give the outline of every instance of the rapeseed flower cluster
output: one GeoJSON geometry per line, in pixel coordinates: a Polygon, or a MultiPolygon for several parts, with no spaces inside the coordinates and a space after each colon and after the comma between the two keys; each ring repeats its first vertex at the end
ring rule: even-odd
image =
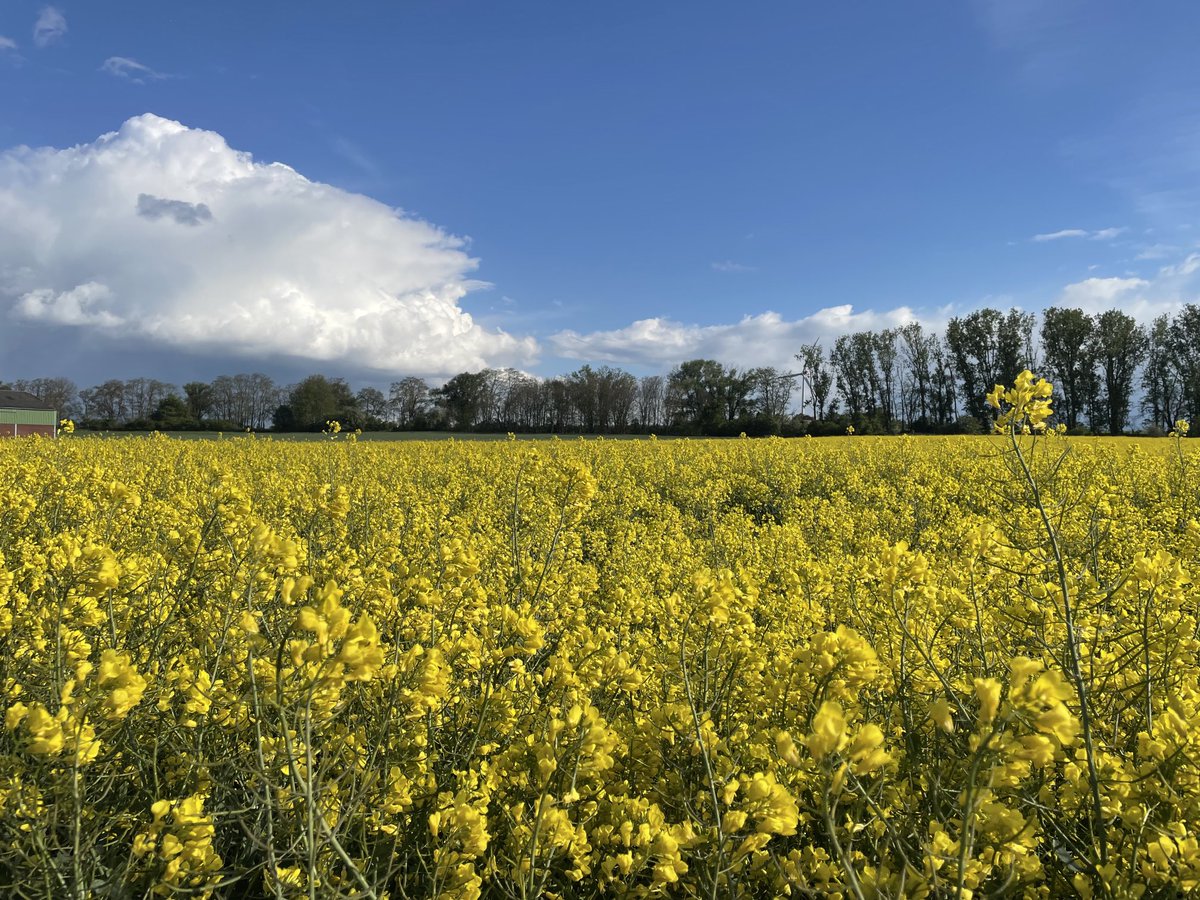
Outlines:
{"type": "Polygon", "coordinates": [[[1198,470],[1187,442],[1069,440],[1050,429],[1051,387],[1027,374],[989,394],[1003,433],[994,437],[731,441],[413,443],[36,439],[0,443],[0,691],[0,892],[6,896],[351,897],[764,897],[1181,896],[1200,889],[1200,632],[1198,470]]]}

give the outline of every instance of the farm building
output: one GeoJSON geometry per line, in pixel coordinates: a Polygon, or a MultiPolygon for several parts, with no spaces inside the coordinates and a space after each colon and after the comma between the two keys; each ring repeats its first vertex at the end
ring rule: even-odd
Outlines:
{"type": "Polygon", "coordinates": [[[0,437],[21,436],[36,434],[55,437],[57,429],[57,410],[42,401],[29,392],[0,389],[0,437]]]}

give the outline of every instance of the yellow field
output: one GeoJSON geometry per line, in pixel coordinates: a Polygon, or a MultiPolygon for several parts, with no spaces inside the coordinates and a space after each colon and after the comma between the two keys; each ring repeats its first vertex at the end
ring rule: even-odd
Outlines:
{"type": "Polygon", "coordinates": [[[6,728],[0,731],[0,891],[4,896],[473,897],[1073,896],[1174,896],[1200,887],[1200,592],[1192,577],[1200,551],[1200,457],[1180,440],[1015,438],[389,444],[143,439],[0,443],[0,624],[6,728]]]}

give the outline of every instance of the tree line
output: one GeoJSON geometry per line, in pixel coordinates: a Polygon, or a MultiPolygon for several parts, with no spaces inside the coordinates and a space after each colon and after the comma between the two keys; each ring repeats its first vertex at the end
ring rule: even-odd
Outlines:
{"type": "Polygon", "coordinates": [[[64,377],[15,380],[8,386],[29,391],[89,429],[319,431],[335,419],[346,429],[548,432],[554,433],[833,434],[853,425],[857,433],[976,432],[987,429],[991,417],[983,397],[995,383],[1008,383],[1026,367],[1055,383],[1057,419],[1073,430],[1115,434],[1140,425],[1150,432],[1169,430],[1176,420],[1200,413],[1200,306],[1188,303],[1173,315],[1163,314],[1144,327],[1120,309],[1090,315],[1077,308],[1051,307],[1042,312],[1040,327],[1034,314],[985,308],[951,319],[941,334],[912,321],[902,327],[843,334],[826,347],[818,341],[799,347],[792,372],[769,367],[735,368],[710,359],[689,359],[665,374],[639,377],[616,367],[585,365],[566,375],[543,379],[509,368],[459,373],[438,387],[415,375],[392,382],[387,392],[368,386],[355,391],[345,379],[316,374],[285,387],[263,373],[223,375],[210,382],[192,381],[180,387],[151,378],[115,379],[81,390],[64,377]]]}

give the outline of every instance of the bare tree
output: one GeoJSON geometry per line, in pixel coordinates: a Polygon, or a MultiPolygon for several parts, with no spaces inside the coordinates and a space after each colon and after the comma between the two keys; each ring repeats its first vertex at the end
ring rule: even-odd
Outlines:
{"type": "Polygon", "coordinates": [[[128,407],[126,399],[126,383],[118,379],[111,379],[103,383],[81,392],[80,397],[84,407],[84,418],[104,423],[111,426],[124,424],[128,418],[128,407]]]}
{"type": "Polygon", "coordinates": [[[753,383],[753,391],[754,405],[758,412],[770,419],[776,421],[782,420],[786,414],[795,385],[795,379],[784,374],[772,367],[761,367],[750,370],[749,375],[753,383]]]}
{"type": "Polygon", "coordinates": [[[368,386],[359,390],[355,396],[358,411],[365,418],[374,422],[384,422],[388,420],[390,410],[387,397],[380,390],[374,387],[368,386]]]}
{"type": "Polygon", "coordinates": [[[391,384],[389,392],[389,400],[394,421],[401,428],[411,428],[416,419],[425,412],[430,401],[430,388],[423,378],[415,376],[407,376],[399,381],[391,384]]]}
{"type": "Polygon", "coordinates": [[[250,427],[259,430],[267,428],[270,424],[275,410],[284,400],[284,391],[265,373],[253,373],[245,376],[239,376],[239,387],[246,392],[248,400],[247,404],[248,412],[247,420],[243,423],[243,427],[250,427]]]}
{"type": "Polygon", "coordinates": [[[531,375],[516,371],[508,383],[503,412],[503,420],[514,428],[525,431],[540,430],[546,426],[547,412],[547,393],[543,381],[531,375]]]}
{"type": "Polygon", "coordinates": [[[930,420],[934,357],[938,341],[936,335],[924,331],[920,323],[913,321],[899,329],[904,366],[906,392],[909,397],[909,407],[906,413],[910,422],[918,417],[926,423],[930,420]]]}
{"type": "MultiPolygon", "coordinates": [[[[802,386],[807,388],[812,409],[812,417],[816,420],[824,420],[834,383],[834,375],[826,360],[824,352],[819,343],[815,342],[801,346],[801,352],[794,357],[801,364],[802,386]]],[[[804,397],[802,393],[801,402],[801,412],[804,407],[804,397]]]]}
{"type": "Polygon", "coordinates": [[[665,420],[665,397],[666,379],[660,375],[643,376],[638,382],[637,401],[637,418],[643,428],[657,427],[662,425],[665,420]]]}
{"type": "Polygon", "coordinates": [[[611,370],[608,379],[607,388],[609,396],[608,406],[611,429],[620,433],[627,430],[638,394],[639,386],[638,380],[630,373],[619,370],[611,370]]]}
{"type": "Polygon", "coordinates": [[[135,420],[148,420],[162,399],[177,391],[173,385],[152,378],[138,377],[125,382],[125,397],[129,419],[135,420]]]}
{"type": "Polygon", "coordinates": [[[12,388],[30,392],[40,400],[55,408],[61,416],[75,415],[78,396],[78,389],[75,383],[67,378],[57,377],[47,377],[28,380],[20,380],[13,383],[12,388]]]}

